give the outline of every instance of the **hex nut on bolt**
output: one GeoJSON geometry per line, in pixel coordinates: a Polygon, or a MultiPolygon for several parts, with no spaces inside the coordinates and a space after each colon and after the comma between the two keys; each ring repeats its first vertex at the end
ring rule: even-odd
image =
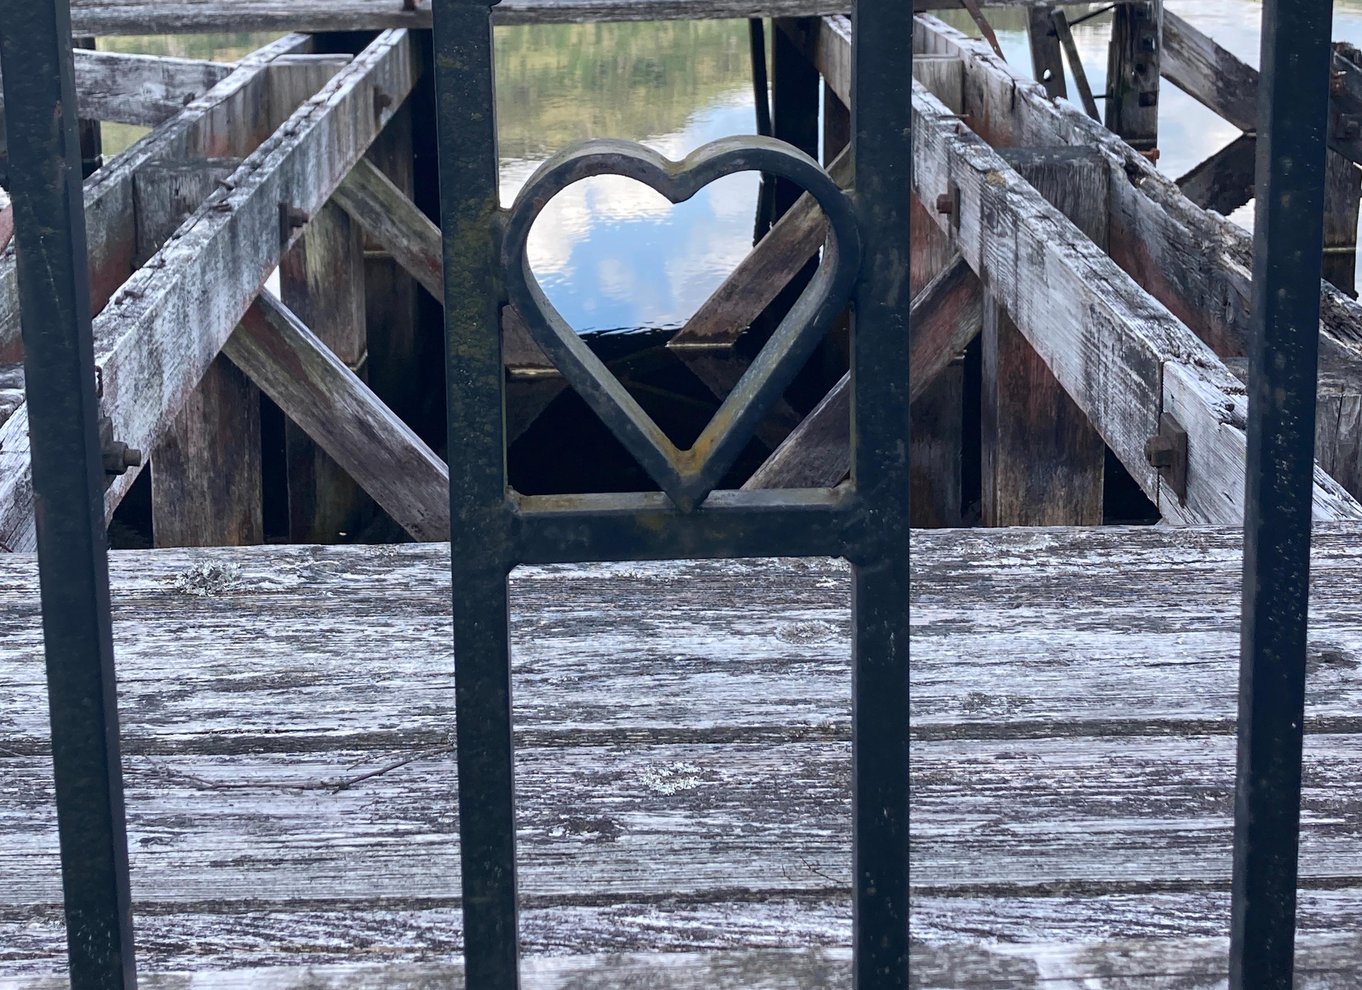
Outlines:
{"type": "Polygon", "coordinates": [[[1161,435],[1148,438],[1145,447],[1145,454],[1149,464],[1157,469],[1169,468],[1173,466],[1175,457],[1175,445],[1170,439],[1161,435]]]}
{"type": "Polygon", "coordinates": [[[954,212],[954,202],[953,198],[950,194],[944,193],[938,196],[935,204],[937,213],[948,215],[954,212]]]}

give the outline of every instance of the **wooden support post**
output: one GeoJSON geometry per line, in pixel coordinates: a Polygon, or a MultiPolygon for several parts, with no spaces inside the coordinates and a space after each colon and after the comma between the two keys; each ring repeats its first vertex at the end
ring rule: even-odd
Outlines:
{"type": "MultiPolygon", "coordinates": [[[[772,35],[772,114],[773,136],[789,143],[817,159],[819,140],[819,98],[821,83],[819,72],[805,54],[818,27],[817,18],[776,18],[772,35]]],[[[778,220],[790,209],[803,193],[802,189],[787,180],[777,180],[773,220],[778,220]]]]}
{"type": "MultiPolygon", "coordinates": [[[[99,119],[81,118],[79,122],[79,135],[83,177],[87,178],[102,166],[102,134],[99,119]]],[[[81,50],[94,50],[97,42],[94,37],[85,36],[72,38],[73,48],[81,50]]]]}
{"type": "MultiPolygon", "coordinates": [[[[301,227],[302,235],[280,261],[281,301],[363,381],[367,351],[364,245],[361,227],[335,202],[324,204],[314,215],[287,216],[295,207],[290,203],[281,204],[281,223],[294,228],[280,234],[289,237],[301,227]]],[[[372,504],[357,483],[295,421],[285,421],[284,439],[287,486],[289,541],[296,543],[335,543],[356,532],[370,513],[372,504]]],[[[271,78],[271,97],[285,115],[327,83],[339,69],[337,65],[318,58],[314,65],[295,65],[271,78]]]]}
{"type": "Polygon", "coordinates": [[[850,110],[830,85],[824,80],[823,87],[823,163],[826,168],[846,149],[850,142],[851,132],[851,119],[850,110]]]}
{"type": "Polygon", "coordinates": [[[1081,55],[1069,26],[1066,13],[1062,10],[1056,8],[1051,15],[1055,31],[1065,52],[1080,100],[1085,111],[1094,119],[1101,119],[1082,61],[1081,55]]]}
{"type": "Polygon", "coordinates": [[[1105,124],[1108,128],[1122,137],[1138,151],[1147,152],[1158,148],[1158,112],[1163,9],[1162,0],[1147,0],[1147,2],[1124,4],[1115,8],[1109,55],[1105,124]]]}
{"type": "MultiPolygon", "coordinates": [[[[982,519],[986,526],[1051,525],[1100,525],[1103,520],[1103,491],[1105,447],[1101,437],[1000,305],[986,302],[982,340],[981,436],[982,440],[982,519]]],[[[1106,243],[1108,170],[1097,153],[1074,149],[1019,149],[1005,154],[1008,163],[1100,247],[1106,243]]]]}
{"type": "Polygon", "coordinates": [[[1362,203],[1362,169],[1336,152],[1329,151],[1327,155],[1324,216],[1323,269],[1324,279],[1351,297],[1357,299],[1358,293],[1355,285],[1357,258],[1357,238],[1359,218],[1359,207],[1362,203]]]}
{"type": "MultiPolygon", "coordinates": [[[[218,357],[175,417],[152,455],[152,530],[156,547],[226,546],[255,545],[263,541],[259,394],[244,374],[230,363],[218,357]]],[[[136,263],[142,265],[240,162],[234,160],[207,160],[192,162],[148,162],[134,176],[138,239],[136,263]]]]}
{"type": "MultiPolygon", "coordinates": [[[[376,395],[406,423],[417,423],[422,401],[421,388],[412,386],[419,373],[418,328],[418,283],[378,238],[366,231],[364,256],[365,318],[368,351],[367,380],[376,395]]],[[[413,123],[410,99],[377,138],[366,159],[409,199],[414,192],[413,123]]]]}
{"type": "Polygon", "coordinates": [[[1027,9],[1029,42],[1031,54],[1034,78],[1042,84],[1051,98],[1068,97],[1061,44],[1057,33],[1052,9],[1038,6],[1027,9]]]}
{"type": "MultiPolygon", "coordinates": [[[[363,380],[367,346],[363,243],[360,228],[339,206],[329,202],[308,222],[303,236],[280,264],[281,301],[353,372],[363,380]]],[[[358,530],[367,508],[359,486],[299,425],[290,421],[285,426],[290,541],[297,543],[333,543],[358,530]]]]}

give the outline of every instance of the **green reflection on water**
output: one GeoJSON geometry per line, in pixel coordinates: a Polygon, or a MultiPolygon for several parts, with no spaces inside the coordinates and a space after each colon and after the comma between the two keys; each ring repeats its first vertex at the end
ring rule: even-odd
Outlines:
{"type": "MultiPolygon", "coordinates": [[[[535,160],[583,138],[606,136],[639,139],[678,131],[692,114],[743,83],[748,73],[747,29],[745,20],[650,23],[541,25],[498,28],[495,33],[499,124],[502,157],[535,160]]],[[[110,37],[98,40],[102,50],[232,62],[274,39],[274,35],[240,33],[227,35],[110,37]]],[[[117,154],[146,132],[145,128],[104,124],[105,155],[117,154]]]]}

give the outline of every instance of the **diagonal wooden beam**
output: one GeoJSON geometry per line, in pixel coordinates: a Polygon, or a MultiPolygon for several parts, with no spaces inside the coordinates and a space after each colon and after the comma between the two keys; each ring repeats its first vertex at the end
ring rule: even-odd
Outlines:
{"type": "Polygon", "coordinates": [[[338,356],[267,290],[247,312],[222,352],[270,397],[290,419],[322,447],[399,525],[418,541],[447,541],[449,537],[448,467],[400,418],[396,416],[338,356]]]}
{"type": "MultiPolygon", "coordinates": [[[[240,120],[264,120],[253,108],[269,107],[269,66],[277,59],[309,49],[310,38],[293,33],[243,58],[229,76],[87,179],[84,190],[92,310],[97,313],[135,269],[136,235],[134,176],[147,162],[183,160],[194,157],[219,157],[236,153],[238,143],[263,141],[274,127],[247,134],[240,120]]],[[[13,246],[0,252],[0,362],[20,360],[19,319],[13,246]]]]}
{"type": "MultiPolygon", "coordinates": [[[[914,189],[922,199],[952,189],[958,202],[950,216],[935,215],[973,270],[987,273],[988,288],[1125,467],[1166,518],[1179,523],[1236,523],[1242,519],[1247,447],[1244,389],[1217,356],[1029,185],[974,132],[959,133],[956,116],[917,83],[912,101],[915,144],[914,189]],[[1177,495],[1148,461],[1146,442],[1159,434],[1164,413],[1174,416],[1188,435],[1186,494],[1177,495]]],[[[1314,485],[1316,518],[1362,518],[1362,506],[1318,467],[1314,485]]]]}
{"type": "MultiPolygon", "coordinates": [[[[910,400],[917,401],[954,358],[979,334],[982,323],[983,295],[979,281],[964,260],[958,257],[914,299],[910,316],[910,400]]],[[[742,487],[746,490],[766,488],[832,487],[842,480],[850,470],[850,374],[844,375],[822,400],[742,487]]]]}
{"type": "MultiPolygon", "coordinates": [[[[390,255],[438,301],[443,302],[444,294],[442,241],[439,229],[389,178],[368,161],[360,161],[335,190],[335,201],[368,231],[390,255]]],[[[513,309],[508,307],[502,315],[503,353],[508,368],[517,373],[556,373],[556,368],[533,340],[525,323],[513,309]]]]}
{"type": "Polygon", "coordinates": [[[1178,187],[1196,206],[1228,216],[1251,200],[1254,195],[1256,138],[1250,134],[1244,134],[1209,157],[1176,181],[1178,187]]]}
{"type": "MultiPolygon", "coordinates": [[[[96,361],[102,372],[103,412],[111,418],[115,437],[143,450],[151,450],[171,415],[181,407],[299,231],[281,220],[281,203],[291,216],[309,217],[321,208],[412,88],[419,72],[417,50],[405,32],[384,32],[246,159],[226,183],[175,234],[148,265],[138,271],[94,322],[96,361]],[[389,103],[374,99],[376,92],[388,95],[389,103]]],[[[34,546],[26,409],[19,409],[0,431],[0,541],[18,551],[34,546]]],[[[124,474],[112,484],[105,500],[110,514],[134,479],[124,474]]]]}

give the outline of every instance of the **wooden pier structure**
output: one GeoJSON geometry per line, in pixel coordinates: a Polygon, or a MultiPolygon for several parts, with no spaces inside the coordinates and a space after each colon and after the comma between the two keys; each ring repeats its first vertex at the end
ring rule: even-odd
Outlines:
{"type": "MultiPolygon", "coordinates": [[[[443,344],[435,301],[443,297],[428,0],[71,0],[76,36],[251,31],[282,35],[233,64],[78,49],[74,59],[82,118],[150,127],[130,149],[92,165],[84,190],[100,408],[111,449],[108,520],[149,466],[154,548],[113,554],[113,595],[136,929],[143,987],[415,987],[463,985],[449,596],[450,465],[418,412],[443,344]],[[283,450],[287,546],[263,545],[270,431],[283,450]],[[414,545],[321,547],[373,518],[378,507],[414,545]]],[[[1257,73],[1159,2],[1116,3],[1104,119],[1075,55],[1072,5],[1011,1],[1030,21],[1033,65],[1020,68],[930,13],[973,3],[915,0],[911,390],[913,409],[912,987],[1223,987],[1228,928],[1242,525],[1245,511],[1252,237],[1224,217],[1253,196],[1257,73]],[[1158,93],[1172,82],[1245,134],[1176,182],[1158,170],[1158,93]],[[1107,526],[1119,486],[1146,500],[1159,526],[1107,526]],[[966,458],[977,458],[977,507],[968,506],[966,458]]],[[[833,987],[850,985],[850,580],[841,563],[759,560],[525,567],[512,580],[523,953],[526,987],[833,987]]],[[[1297,970],[1301,988],[1353,988],[1362,951],[1362,607],[1362,314],[1354,280],[1362,157],[1362,55],[1335,46],[1313,511],[1315,536],[1297,970]]],[[[14,247],[0,255],[0,860],[0,989],[68,986],[37,580],[35,518],[14,247]]],[[[838,183],[850,182],[851,23],[840,0],[501,0],[497,24],[689,18],[773,18],[775,136],[818,154],[838,183]]],[[[807,275],[827,232],[813,200],[780,195],[769,232],[668,346],[720,395],[737,382],[718,362],[807,275]]],[[[758,433],[768,452],[744,489],[835,487],[851,466],[849,379],[808,410],[779,406],[758,433]]],[[[523,431],[564,384],[513,308],[501,319],[507,371],[532,396],[508,428],[523,431]]]]}

